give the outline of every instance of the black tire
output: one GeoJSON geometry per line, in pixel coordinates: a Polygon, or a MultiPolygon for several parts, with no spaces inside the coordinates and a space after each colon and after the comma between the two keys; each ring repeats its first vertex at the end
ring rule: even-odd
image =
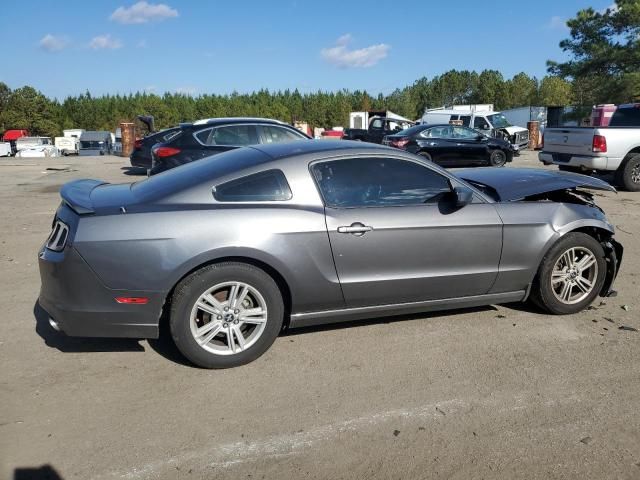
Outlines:
{"type": "Polygon", "coordinates": [[[170,329],[175,344],[184,356],[196,365],[205,368],[227,368],[239,366],[250,362],[261,356],[274,342],[282,328],[284,313],[284,306],[281,293],[274,279],[262,270],[249,264],[234,262],[226,262],[207,266],[193,273],[181,281],[176,288],[172,300],[170,316],[170,329]],[[191,332],[191,311],[202,294],[215,285],[231,281],[242,282],[255,288],[264,298],[267,308],[266,326],[254,344],[240,352],[226,355],[212,353],[199,345],[191,332]]]}
{"type": "Polygon", "coordinates": [[[625,159],[616,172],[616,183],[626,190],[635,192],[640,191],[640,154],[634,154],[625,159]]]}
{"type": "Polygon", "coordinates": [[[425,152],[421,151],[423,152],[418,152],[418,155],[422,157],[426,160],[431,161],[433,161],[431,156],[429,153],[425,152]]]}
{"type": "Polygon", "coordinates": [[[567,234],[560,238],[549,250],[544,257],[540,265],[536,276],[532,285],[530,298],[536,305],[550,313],[558,315],[573,314],[582,310],[592,303],[599,294],[604,284],[606,273],[606,263],[604,250],[596,239],[586,234],[577,232],[567,234]],[[556,263],[564,253],[575,246],[588,250],[595,256],[597,267],[597,275],[593,280],[593,287],[589,294],[579,302],[571,304],[565,303],[559,300],[554,293],[551,282],[551,274],[556,263]]]}
{"type": "Polygon", "coordinates": [[[505,152],[501,150],[497,149],[491,152],[490,155],[489,162],[490,166],[497,167],[502,167],[506,164],[507,160],[507,156],[505,152]]]}

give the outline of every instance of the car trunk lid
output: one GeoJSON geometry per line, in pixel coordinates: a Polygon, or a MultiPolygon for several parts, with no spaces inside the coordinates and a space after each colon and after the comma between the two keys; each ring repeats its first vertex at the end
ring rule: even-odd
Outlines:
{"type": "Polygon", "coordinates": [[[64,202],[73,210],[80,215],[107,213],[114,213],[134,203],[135,199],[131,191],[130,184],[118,184],[112,185],[100,180],[88,179],[71,181],[61,188],[60,194],[64,202]]]}

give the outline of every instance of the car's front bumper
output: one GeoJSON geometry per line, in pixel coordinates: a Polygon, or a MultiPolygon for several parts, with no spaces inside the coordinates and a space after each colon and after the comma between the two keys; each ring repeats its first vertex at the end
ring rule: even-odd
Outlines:
{"type": "Polygon", "coordinates": [[[157,338],[159,319],[165,295],[160,292],[115,290],[105,287],[90,267],[73,247],[68,246],[61,252],[55,252],[43,247],[39,254],[39,265],[41,280],[41,289],[38,301],[40,305],[48,314],[59,330],[71,336],[147,338],[157,338]],[[123,304],[116,301],[116,297],[143,297],[149,299],[147,304],[123,304]]]}

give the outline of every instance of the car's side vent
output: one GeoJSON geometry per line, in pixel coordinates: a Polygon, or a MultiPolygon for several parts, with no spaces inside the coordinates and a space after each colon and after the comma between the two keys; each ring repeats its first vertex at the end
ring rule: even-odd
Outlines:
{"type": "Polygon", "coordinates": [[[50,250],[57,251],[62,251],[66,243],[68,237],[69,229],[67,225],[59,220],[54,223],[53,229],[46,243],[46,247],[50,250]]]}

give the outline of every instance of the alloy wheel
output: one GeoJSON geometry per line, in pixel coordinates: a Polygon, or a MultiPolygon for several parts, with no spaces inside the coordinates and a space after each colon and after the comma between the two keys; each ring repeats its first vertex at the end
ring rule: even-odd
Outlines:
{"type": "Polygon", "coordinates": [[[216,355],[233,355],[246,350],[256,343],[264,331],[267,321],[267,304],[261,293],[255,287],[243,282],[226,282],[215,285],[204,292],[195,303],[191,311],[190,324],[190,330],[194,339],[201,348],[216,355]]]}
{"type": "Polygon", "coordinates": [[[596,257],[593,252],[584,247],[572,247],[567,250],[559,257],[554,266],[551,275],[551,288],[556,299],[565,304],[569,305],[578,303],[585,299],[593,290],[596,284],[598,276],[598,265],[596,257]]]}
{"type": "Polygon", "coordinates": [[[633,168],[631,172],[631,179],[633,183],[640,184],[640,164],[636,164],[633,168]]]}

